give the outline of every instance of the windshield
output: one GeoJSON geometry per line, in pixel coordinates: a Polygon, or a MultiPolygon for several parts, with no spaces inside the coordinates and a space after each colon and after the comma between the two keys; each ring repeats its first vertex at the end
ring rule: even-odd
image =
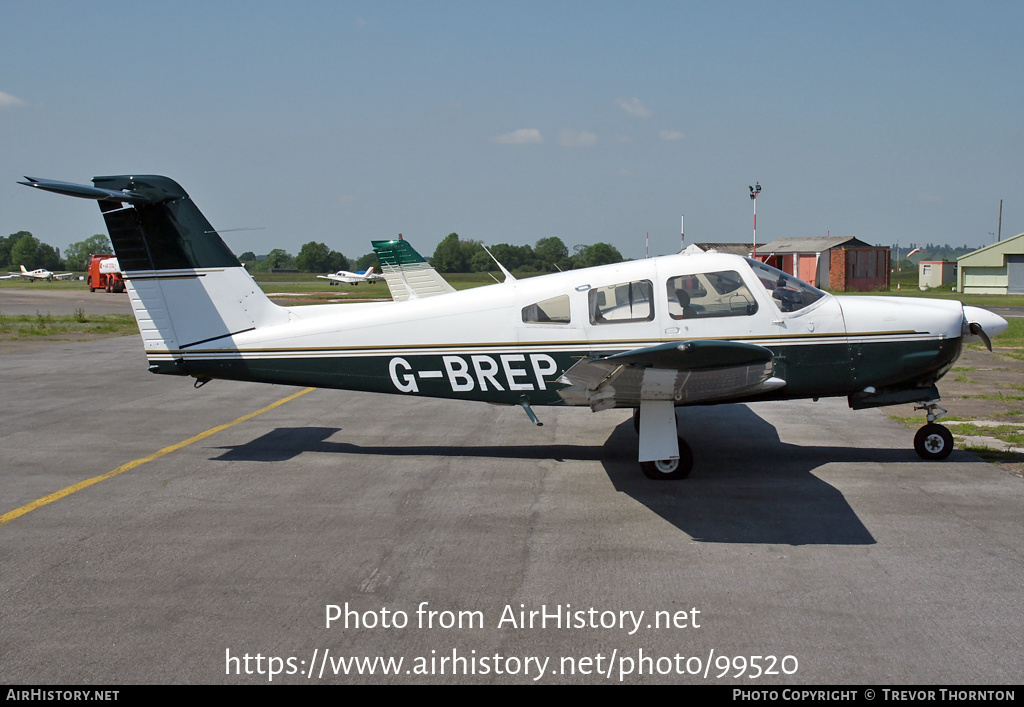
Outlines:
{"type": "Polygon", "coordinates": [[[783,312],[793,312],[801,310],[826,295],[826,293],[791,275],[754,259],[746,258],[755,274],[783,312]]]}

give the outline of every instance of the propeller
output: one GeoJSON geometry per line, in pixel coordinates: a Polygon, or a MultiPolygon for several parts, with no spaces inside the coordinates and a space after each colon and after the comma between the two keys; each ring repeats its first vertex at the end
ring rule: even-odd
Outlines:
{"type": "Polygon", "coordinates": [[[979,323],[975,322],[970,322],[968,326],[970,333],[981,338],[986,347],[990,352],[993,350],[990,338],[979,323]]]}
{"type": "Polygon", "coordinates": [[[976,306],[963,305],[963,321],[966,329],[965,334],[969,332],[970,336],[982,341],[989,351],[992,351],[991,337],[997,336],[1008,329],[1008,322],[1002,317],[990,311],[976,306]]]}

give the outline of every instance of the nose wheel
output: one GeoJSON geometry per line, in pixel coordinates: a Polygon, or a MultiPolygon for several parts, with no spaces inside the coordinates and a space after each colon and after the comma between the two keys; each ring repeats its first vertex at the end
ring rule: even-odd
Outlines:
{"type": "Polygon", "coordinates": [[[924,460],[935,461],[947,458],[950,454],[954,446],[953,437],[950,431],[942,425],[935,423],[929,423],[919,429],[915,436],[914,444],[916,453],[924,460]]]}
{"type": "Polygon", "coordinates": [[[953,450],[954,442],[952,433],[944,426],[935,422],[939,417],[948,411],[939,407],[934,401],[914,408],[920,410],[926,410],[928,423],[918,430],[915,436],[914,443],[915,450],[922,459],[929,461],[937,461],[947,458],[953,450]]]}

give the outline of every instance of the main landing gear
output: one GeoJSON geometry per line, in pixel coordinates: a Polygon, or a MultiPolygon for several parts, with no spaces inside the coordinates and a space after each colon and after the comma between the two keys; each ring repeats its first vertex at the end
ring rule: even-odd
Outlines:
{"type": "Polygon", "coordinates": [[[640,437],[640,462],[641,470],[647,478],[654,480],[679,480],[687,478],[693,466],[693,456],[692,451],[686,441],[677,435],[674,405],[671,401],[642,401],[641,408],[634,409],[634,427],[640,437]]]}
{"type": "Polygon", "coordinates": [[[657,480],[681,480],[687,478],[693,468],[693,452],[683,438],[678,437],[679,458],[675,459],[641,462],[641,470],[648,479],[657,480]]]}
{"type": "Polygon", "coordinates": [[[915,406],[915,410],[926,410],[928,423],[918,430],[915,436],[914,443],[915,450],[922,459],[930,461],[937,461],[947,458],[953,449],[954,444],[953,437],[949,430],[944,426],[935,422],[940,417],[947,412],[933,401],[919,406],[915,406]]]}

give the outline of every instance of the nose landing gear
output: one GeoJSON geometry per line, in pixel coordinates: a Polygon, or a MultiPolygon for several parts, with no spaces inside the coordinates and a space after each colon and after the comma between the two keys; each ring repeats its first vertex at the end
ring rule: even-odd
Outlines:
{"type": "Polygon", "coordinates": [[[944,426],[935,422],[939,417],[946,414],[946,410],[938,406],[936,402],[930,402],[919,406],[915,406],[915,410],[926,410],[928,423],[918,430],[915,436],[914,443],[915,450],[922,459],[929,461],[937,461],[947,458],[953,450],[954,443],[952,433],[944,426]]]}

